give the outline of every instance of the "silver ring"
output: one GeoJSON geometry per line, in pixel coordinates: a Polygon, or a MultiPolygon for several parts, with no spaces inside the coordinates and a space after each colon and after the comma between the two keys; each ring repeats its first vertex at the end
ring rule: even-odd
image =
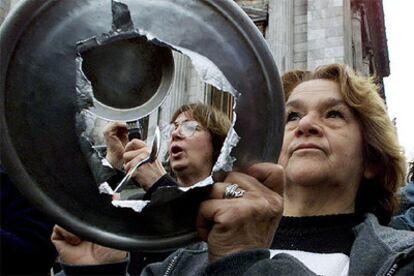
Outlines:
{"type": "Polygon", "coordinates": [[[225,188],[223,196],[224,199],[239,198],[243,196],[245,192],[246,191],[242,189],[236,184],[230,184],[225,188]]]}

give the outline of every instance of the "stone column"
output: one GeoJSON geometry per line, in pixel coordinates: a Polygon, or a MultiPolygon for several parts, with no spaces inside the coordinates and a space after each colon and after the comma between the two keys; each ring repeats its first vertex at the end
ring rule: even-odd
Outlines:
{"type": "Polygon", "coordinates": [[[293,68],[293,5],[293,1],[289,0],[269,0],[268,11],[269,16],[268,25],[266,32],[266,39],[269,45],[270,50],[277,65],[280,72],[281,73],[285,72],[293,68]]]}
{"type": "Polygon", "coordinates": [[[189,103],[204,102],[204,91],[206,90],[207,84],[202,81],[197,72],[193,66],[189,66],[189,69],[187,70],[188,74],[187,82],[186,99],[185,103],[189,103]]]}
{"type": "Polygon", "coordinates": [[[353,60],[353,68],[358,71],[361,72],[362,67],[362,43],[361,28],[362,24],[361,21],[361,12],[359,6],[353,9],[352,18],[352,38],[353,60]]]}
{"type": "Polygon", "coordinates": [[[350,66],[354,65],[353,64],[353,59],[352,40],[353,36],[352,31],[353,33],[352,22],[352,15],[351,0],[343,0],[343,8],[344,40],[344,63],[350,66]]]}
{"type": "Polygon", "coordinates": [[[308,62],[307,58],[308,48],[308,14],[307,16],[308,8],[308,0],[294,0],[293,13],[293,67],[296,69],[300,69],[304,70],[308,68],[308,62]]]}
{"type": "Polygon", "coordinates": [[[191,61],[185,56],[177,52],[173,52],[175,70],[173,82],[170,92],[163,104],[155,111],[150,115],[149,122],[149,134],[154,133],[156,124],[157,125],[163,126],[168,124],[173,114],[178,107],[185,103],[188,97],[187,92],[187,84],[188,68],[191,68],[191,61]]]}
{"type": "MultiPolygon", "coordinates": [[[[349,39],[345,34],[345,28],[349,31],[347,26],[345,26],[345,12],[348,8],[344,6],[348,0],[308,0],[308,16],[307,41],[308,51],[307,55],[308,69],[312,70],[319,65],[338,62],[339,63],[344,63],[349,56],[347,46],[348,48],[349,39]]],[[[352,47],[350,51],[352,52],[352,47]]]]}

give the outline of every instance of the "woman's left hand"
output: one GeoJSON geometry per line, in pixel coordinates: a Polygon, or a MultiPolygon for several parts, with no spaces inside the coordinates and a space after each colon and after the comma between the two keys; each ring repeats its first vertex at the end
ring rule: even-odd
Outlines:
{"type": "Polygon", "coordinates": [[[246,174],[235,172],[230,173],[225,180],[226,183],[215,183],[209,199],[201,203],[197,219],[197,229],[200,237],[208,243],[209,257],[210,262],[222,257],[245,250],[260,248],[269,248],[283,213],[283,201],[282,197],[285,180],[284,170],[281,166],[270,163],[262,163],[251,166],[246,174]],[[244,196],[237,198],[223,199],[224,190],[231,183],[235,183],[245,191],[244,196]]]}

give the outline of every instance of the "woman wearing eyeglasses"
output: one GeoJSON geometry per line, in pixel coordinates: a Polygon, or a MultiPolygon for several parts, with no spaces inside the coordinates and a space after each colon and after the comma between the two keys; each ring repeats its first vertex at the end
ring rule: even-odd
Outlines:
{"type": "MultiPolygon", "coordinates": [[[[174,113],[167,131],[168,135],[168,145],[169,165],[171,173],[175,176],[175,180],[167,173],[158,159],[152,163],[146,163],[136,170],[133,177],[147,192],[144,199],[149,199],[154,191],[163,186],[190,186],[207,178],[211,173],[212,168],[220,153],[221,148],[231,124],[226,114],[208,105],[197,103],[183,105],[174,113]]],[[[80,239],[59,226],[55,226],[51,239],[59,253],[61,263],[66,271],[69,267],[64,264],[93,264],[97,262],[92,256],[99,255],[99,261],[108,262],[125,258],[126,252],[112,249],[107,249],[80,239]],[[108,252],[104,257],[94,251],[108,252]]],[[[139,162],[147,157],[149,153],[149,149],[143,141],[136,139],[128,142],[127,124],[119,122],[115,122],[107,126],[103,133],[107,146],[107,153],[106,158],[114,168],[121,170],[123,165],[125,171],[129,171],[139,162]]],[[[139,274],[147,264],[164,260],[172,252],[152,253],[131,252],[131,260],[128,271],[131,275],[139,274]]],[[[87,270],[79,272],[81,274],[88,274],[87,270]]],[[[105,271],[107,275],[113,271],[105,271]]]]}
{"type": "MultiPolygon", "coordinates": [[[[186,186],[191,186],[201,181],[209,176],[231,125],[230,121],[226,114],[208,105],[198,103],[193,104],[186,104],[180,107],[173,115],[168,128],[168,147],[169,165],[171,172],[176,177],[175,181],[167,174],[159,160],[152,163],[148,163],[143,165],[133,174],[133,178],[148,192],[146,198],[150,196],[154,190],[162,186],[169,186],[173,185],[186,186]]],[[[122,123],[116,123],[105,131],[105,138],[109,149],[107,157],[108,161],[113,164],[118,164],[122,156],[125,171],[129,171],[139,162],[147,157],[149,153],[149,149],[143,141],[135,139],[126,144],[122,142],[127,134],[126,125],[122,123]]]]}

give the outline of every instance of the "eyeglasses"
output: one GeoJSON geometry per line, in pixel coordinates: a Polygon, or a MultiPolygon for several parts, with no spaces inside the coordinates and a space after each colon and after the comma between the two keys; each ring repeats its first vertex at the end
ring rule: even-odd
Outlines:
{"type": "Polygon", "coordinates": [[[200,130],[203,129],[199,124],[198,122],[194,121],[185,121],[180,123],[176,122],[172,123],[169,125],[168,133],[168,137],[172,137],[171,136],[173,132],[174,131],[178,129],[179,136],[180,135],[187,138],[193,136],[196,130],[200,130]]]}

